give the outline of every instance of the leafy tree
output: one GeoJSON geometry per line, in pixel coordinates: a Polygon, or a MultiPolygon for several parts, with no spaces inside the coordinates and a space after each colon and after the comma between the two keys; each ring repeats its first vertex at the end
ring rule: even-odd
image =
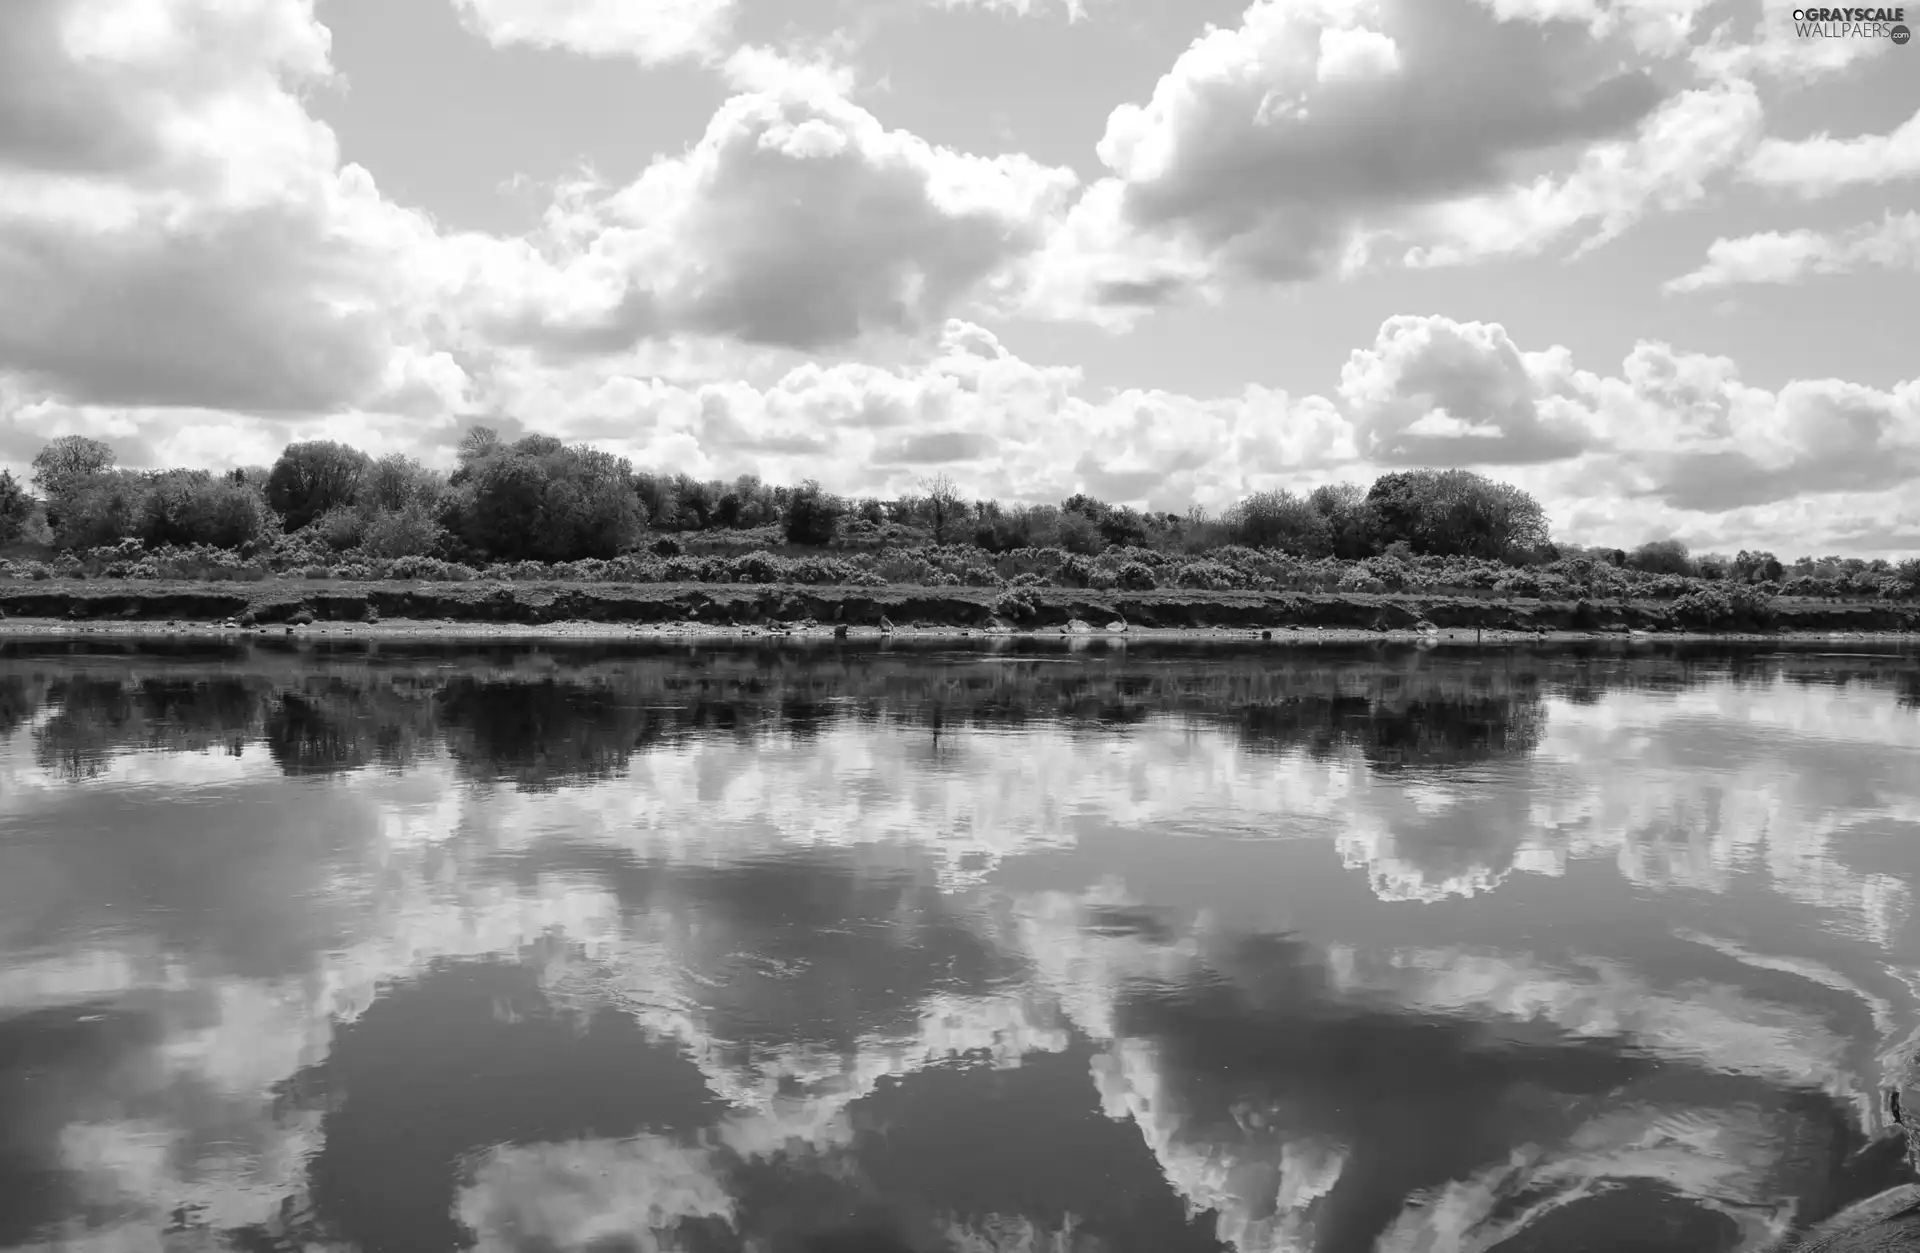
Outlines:
{"type": "Polygon", "coordinates": [[[235,548],[266,537],[274,521],[261,495],[254,488],[227,475],[216,477],[206,471],[172,470],[149,476],[139,500],[135,534],[149,546],[178,545],[207,545],[224,548],[235,548]]]}
{"type": "Polygon", "coordinates": [[[1274,548],[1304,556],[1324,556],[1332,549],[1330,520],[1310,500],[1285,491],[1256,492],[1227,510],[1224,521],[1233,543],[1262,548],[1274,548]]]}
{"type": "Polygon", "coordinates": [[[124,539],[134,537],[140,524],[144,500],[149,487],[147,477],[130,471],[119,470],[94,474],[76,484],[68,484],[57,513],[49,518],[56,546],[68,549],[84,549],[115,544],[124,539]]]}
{"type": "Polygon", "coordinates": [[[361,550],[372,556],[386,558],[433,555],[440,551],[447,539],[447,531],[437,518],[431,505],[423,498],[414,498],[396,509],[382,510],[366,519],[358,541],[361,550]]]}
{"type": "Polygon", "coordinates": [[[936,543],[946,543],[947,529],[964,513],[965,501],[952,478],[944,472],[920,479],[919,485],[923,493],[927,518],[936,543]]]}
{"type": "Polygon", "coordinates": [[[335,507],[354,503],[370,464],[369,457],[354,448],[331,441],[309,441],[288,445],[269,472],[266,488],[267,502],[283,517],[286,531],[297,531],[335,507]]]}
{"type": "Polygon", "coordinates": [[[0,470],[0,543],[14,543],[20,538],[33,513],[35,501],[9,471],[0,470]]]}
{"type": "Polygon", "coordinates": [[[483,425],[477,425],[468,429],[457,446],[456,455],[460,467],[464,468],[495,455],[500,451],[502,442],[496,429],[483,425]]]}
{"type": "Polygon", "coordinates": [[[635,546],[647,520],[633,487],[631,467],[625,460],[582,446],[569,448],[548,437],[538,435],[475,459],[462,468],[467,473],[449,512],[456,519],[462,538],[482,556],[499,561],[533,560],[554,562],[613,557],[635,546]]]}
{"type": "Polygon", "coordinates": [[[65,497],[87,480],[111,470],[114,464],[113,449],[104,442],[77,435],[57,437],[34,457],[32,481],[50,501],[65,497]]]}
{"type": "Polygon", "coordinates": [[[1365,556],[1371,551],[1365,505],[1365,494],[1358,485],[1349,483],[1318,486],[1308,497],[1310,504],[1326,521],[1327,540],[1332,555],[1344,559],[1356,559],[1365,556]]]}
{"type": "Polygon", "coordinates": [[[1097,520],[1096,528],[1105,544],[1112,546],[1132,546],[1146,544],[1150,533],[1150,522],[1148,517],[1128,506],[1108,507],[1104,516],[1097,520]]]}
{"type": "Polygon", "coordinates": [[[1735,578],[1744,583],[1779,582],[1785,572],[1782,563],[1770,552],[1741,550],[1733,560],[1732,571],[1735,578]]]}
{"type": "Polygon", "coordinates": [[[784,531],[789,542],[801,545],[823,546],[833,540],[844,509],[843,501],[823,491],[815,480],[807,480],[788,497],[785,510],[784,531]]]}
{"type": "Polygon", "coordinates": [[[1542,547],[1549,538],[1544,512],[1528,493],[1465,470],[1418,470],[1382,475],[1366,494],[1368,529],[1377,548],[1400,540],[1420,554],[1501,559],[1542,547]]]}
{"type": "Polygon", "coordinates": [[[439,476],[414,459],[395,452],[368,465],[358,496],[358,502],[371,509],[381,511],[400,511],[417,502],[431,503],[438,498],[440,487],[439,476]]]}
{"type": "Polygon", "coordinates": [[[1646,542],[1635,549],[1627,558],[1628,567],[1648,574],[1686,576],[1695,571],[1687,546],[1677,539],[1663,539],[1646,542]]]}

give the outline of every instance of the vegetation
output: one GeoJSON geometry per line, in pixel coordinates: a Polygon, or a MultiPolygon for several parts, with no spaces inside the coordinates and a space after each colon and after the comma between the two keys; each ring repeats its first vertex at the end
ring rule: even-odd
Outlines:
{"type": "Polygon", "coordinates": [[[509,443],[480,426],[464,437],[451,475],[398,455],[377,459],[337,442],[290,444],[272,466],[219,473],[189,469],[137,472],[119,468],[109,445],[74,435],[52,441],[33,461],[33,496],[9,475],[0,476],[0,576],[14,579],[536,581],[614,584],[740,584],[984,589],[1014,622],[1033,616],[1039,589],[1421,595],[1593,605],[1662,602],[1675,622],[1767,621],[1777,599],[1906,601],[1920,597],[1920,563],[1829,557],[1784,562],[1767,552],[1695,556],[1676,540],[1658,539],[1629,550],[1553,543],[1541,506],[1521,490],[1462,470],[1413,470],[1384,475],[1367,487],[1332,483],[1305,494],[1256,492],[1219,515],[1151,513],[1076,494],[1056,505],[1018,506],[967,500],[944,474],[897,499],[841,499],[812,481],[783,488],[746,475],[729,483],[642,470],[605,452],[536,434],[509,443]]]}

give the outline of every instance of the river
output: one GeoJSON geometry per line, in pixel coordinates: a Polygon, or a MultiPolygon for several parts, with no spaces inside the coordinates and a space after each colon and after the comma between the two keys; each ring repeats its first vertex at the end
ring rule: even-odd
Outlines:
{"type": "Polygon", "coordinates": [[[1906,1174],[1881,1091],[1920,1029],[1920,658],[1888,645],[1324,646],[1041,640],[847,646],[20,639],[0,646],[0,1250],[667,1253],[1707,1253],[1756,1248],[1906,1174]]]}

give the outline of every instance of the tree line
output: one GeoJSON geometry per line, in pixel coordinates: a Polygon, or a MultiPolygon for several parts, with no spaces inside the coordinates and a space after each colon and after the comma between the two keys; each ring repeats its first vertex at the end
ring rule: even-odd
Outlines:
{"type": "Polygon", "coordinates": [[[148,548],[199,547],[254,553],[297,544],[311,551],[371,559],[430,558],[472,565],[605,561],[680,537],[726,532],[769,548],[969,546],[994,554],[1037,548],[1089,556],[1117,548],[1200,555],[1233,547],[1276,551],[1305,559],[1454,558],[1536,566],[1578,555],[1637,572],[1759,583],[1780,580],[1788,569],[1769,552],[1696,558],[1675,540],[1654,540],[1630,550],[1555,544],[1540,503],[1519,488],[1464,470],[1417,469],[1383,474],[1369,485],[1329,484],[1305,493],[1257,491],[1215,516],[1197,508],[1180,514],[1141,510],[1076,493],[1055,505],[1010,505],[966,498],[945,474],[923,479],[916,490],[890,499],[839,497],[812,481],[779,487],[747,474],[728,482],[636,468],[611,453],[536,433],[508,443],[495,429],[474,426],[459,443],[452,472],[443,473],[399,454],[378,458],[336,441],[288,444],[272,465],[220,472],[192,469],[137,471],[120,467],[108,443],[76,435],[54,439],[33,459],[31,489],[0,471],[0,543],[76,553],[134,544],[148,548]]]}

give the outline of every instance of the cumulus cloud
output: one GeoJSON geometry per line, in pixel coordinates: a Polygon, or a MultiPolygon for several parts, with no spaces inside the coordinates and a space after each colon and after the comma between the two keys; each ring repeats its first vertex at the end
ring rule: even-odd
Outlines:
{"type": "Polygon", "coordinates": [[[377,393],[397,345],[405,339],[391,260],[421,226],[383,200],[364,170],[340,164],[332,133],[306,114],[295,91],[330,75],[329,37],[306,3],[278,0],[216,5],[208,0],[33,0],[0,11],[0,370],[13,370],[34,388],[95,402],[269,410],[319,409],[377,393]]]}
{"type": "MultiPolygon", "coordinates": [[[[1211,269],[1262,280],[1294,280],[1366,265],[1385,239],[1446,241],[1462,227],[1432,210],[1480,195],[1516,199],[1540,220],[1518,241],[1504,222],[1487,230],[1521,251],[1590,219],[1617,231],[1647,206],[1680,197],[1720,162],[1729,128],[1744,135],[1754,108],[1725,93],[1675,97],[1648,68],[1623,68],[1620,51],[1672,51],[1680,41],[1648,30],[1690,30],[1690,6],[1484,5],[1468,1],[1286,4],[1257,0],[1234,29],[1211,29],[1182,53],[1145,102],[1114,109],[1098,147],[1112,189],[1077,204],[1067,229],[1087,244],[1137,236],[1136,246],[1168,254],[1145,273],[1099,267],[1081,283],[1096,303],[1147,303],[1193,283],[1193,271],[1211,269]],[[1626,145],[1639,159],[1622,161],[1619,148],[1603,146],[1562,185],[1505,190],[1525,157],[1606,142],[1626,145]],[[1735,105],[1738,122],[1709,127],[1707,116],[1735,105]]],[[[1052,281],[1075,257],[1052,256],[1052,281]]]]}
{"type": "MultiPolygon", "coordinates": [[[[585,183],[568,188],[550,212],[541,245],[489,242],[476,250],[471,272],[477,298],[493,306],[493,333],[554,348],[604,352],[674,332],[726,336],[753,343],[817,349],[878,332],[919,330],[1005,277],[1006,266],[1040,244],[1048,221],[1074,185],[1074,175],[1021,156],[981,157],[933,145],[907,132],[887,129],[868,111],[825,89],[819,72],[786,76],[776,89],[738,95],[722,106],[688,154],[658,160],[630,185],[612,190],[585,183]]],[[[763,81],[782,76],[738,57],[738,72],[763,81]]]]}
{"type": "Polygon", "coordinates": [[[1354,425],[1359,449],[1378,462],[1429,465],[1517,463],[1557,460],[1575,455],[1587,444],[1587,425],[1577,401],[1563,406],[1567,370],[1564,353],[1523,355],[1500,326],[1435,318],[1394,317],[1382,326],[1374,347],[1354,351],[1342,373],[1340,390],[1354,425]]]}
{"type": "Polygon", "coordinates": [[[1920,111],[1890,133],[1837,138],[1825,131],[1801,140],[1768,139],[1754,151],[1745,168],[1745,176],[1754,183],[1791,190],[1809,198],[1828,195],[1852,186],[1877,185],[1920,176],[1920,111]]]}
{"type": "Polygon", "coordinates": [[[1764,115],[1757,90],[1748,82],[1738,81],[1681,92],[1648,116],[1632,138],[1593,143],[1570,172],[1436,205],[1418,216],[1414,229],[1402,235],[1414,241],[1405,258],[1413,265],[1461,264],[1494,257],[1533,254],[1589,223],[1593,231],[1577,246],[1576,255],[1613,240],[1651,211],[1671,211],[1703,199],[1712,177],[1733,167],[1759,138],[1764,115]]]}
{"type": "Polygon", "coordinates": [[[631,58],[649,65],[684,59],[709,59],[718,53],[736,12],[736,0],[451,0],[467,26],[497,47],[517,44],[607,58],[631,58]]]}
{"type": "Polygon", "coordinates": [[[1713,240],[1703,266],[1664,284],[1668,293],[1685,293],[1737,284],[1791,284],[1805,277],[1831,275],[1872,268],[1897,270],[1920,268],[1920,213],[1888,214],[1878,223],[1868,223],[1842,233],[1802,229],[1789,232],[1769,232],[1713,240]]]}

